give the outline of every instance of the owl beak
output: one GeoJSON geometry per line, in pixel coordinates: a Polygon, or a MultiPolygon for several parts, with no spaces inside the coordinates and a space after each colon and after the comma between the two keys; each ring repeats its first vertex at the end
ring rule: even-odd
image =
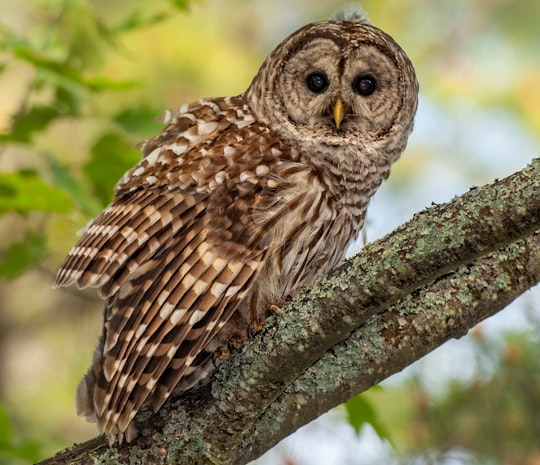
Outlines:
{"type": "Polygon", "coordinates": [[[333,116],[335,124],[337,129],[339,129],[344,116],[344,109],[343,104],[341,98],[338,97],[333,109],[333,116]]]}

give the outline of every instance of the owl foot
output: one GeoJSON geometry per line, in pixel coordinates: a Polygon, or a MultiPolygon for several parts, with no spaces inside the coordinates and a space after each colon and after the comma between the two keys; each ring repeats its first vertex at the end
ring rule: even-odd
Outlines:
{"type": "Polygon", "coordinates": [[[255,320],[251,322],[248,326],[248,333],[250,338],[262,330],[266,322],[266,318],[265,318],[261,320],[255,320]]]}
{"type": "Polygon", "coordinates": [[[268,304],[267,310],[269,314],[282,315],[283,313],[282,307],[279,306],[274,304],[270,304],[269,306],[268,304]]]}
{"type": "Polygon", "coordinates": [[[236,334],[229,339],[228,343],[229,347],[233,348],[234,349],[239,350],[248,338],[248,336],[247,332],[243,332],[242,334],[236,334]]]}
{"type": "Polygon", "coordinates": [[[250,338],[262,330],[267,320],[267,317],[271,315],[282,315],[283,311],[281,307],[277,305],[273,304],[269,304],[266,309],[266,315],[262,318],[253,319],[248,327],[248,333],[250,338]]]}
{"type": "Polygon", "coordinates": [[[230,356],[230,351],[227,347],[221,346],[219,347],[218,347],[214,354],[216,360],[222,360],[230,356]]]}

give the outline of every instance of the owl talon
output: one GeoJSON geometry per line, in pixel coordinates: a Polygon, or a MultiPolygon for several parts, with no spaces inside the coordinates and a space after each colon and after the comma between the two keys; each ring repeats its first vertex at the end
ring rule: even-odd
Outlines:
{"type": "Polygon", "coordinates": [[[283,314],[283,309],[279,306],[274,304],[270,304],[269,306],[268,304],[267,310],[269,314],[274,314],[279,316],[283,314]]]}
{"type": "Polygon", "coordinates": [[[219,346],[215,353],[215,356],[217,360],[223,360],[223,359],[228,357],[231,353],[229,349],[223,346],[220,347],[219,346]]]}
{"type": "Polygon", "coordinates": [[[266,322],[266,317],[264,320],[260,321],[253,321],[249,324],[248,329],[248,334],[250,338],[251,338],[262,330],[266,322]]]}
{"type": "Polygon", "coordinates": [[[228,344],[229,348],[236,349],[234,350],[239,350],[248,338],[248,335],[244,333],[245,334],[237,334],[233,336],[229,339],[228,344]]]}
{"type": "MultiPolygon", "coordinates": [[[[267,319],[265,316],[262,320],[254,318],[248,327],[248,333],[249,337],[252,337],[263,329],[267,319]]],[[[277,305],[273,304],[269,304],[266,309],[267,316],[275,314],[276,315],[282,315],[283,311],[281,307],[277,305]]]]}

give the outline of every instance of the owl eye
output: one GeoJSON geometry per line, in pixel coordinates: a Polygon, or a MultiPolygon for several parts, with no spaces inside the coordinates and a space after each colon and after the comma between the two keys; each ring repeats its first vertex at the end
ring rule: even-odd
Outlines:
{"type": "Polygon", "coordinates": [[[360,95],[364,96],[368,96],[372,94],[377,88],[377,82],[375,78],[369,75],[363,75],[355,78],[353,82],[353,87],[354,91],[360,95]]]}
{"type": "Polygon", "coordinates": [[[314,72],[307,76],[306,82],[308,87],[312,92],[317,93],[321,93],[327,88],[329,84],[327,76],[323,73],[318,72],[314,72]]]}

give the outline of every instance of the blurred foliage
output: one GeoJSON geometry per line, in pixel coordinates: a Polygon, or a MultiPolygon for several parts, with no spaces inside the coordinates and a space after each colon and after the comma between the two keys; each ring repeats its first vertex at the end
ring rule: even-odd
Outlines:
{"type": "Polygon", "coordinates": [[[96,140],[91,149],[88,161],[84,164],[83,171],[88,178],[92,186],[93,193],[104,205],[109,201],[115,184],[140,156],[138,151],[133,148],[118,132],[109,132],[102,135],[96,140]],[[104,172],[108,175],[103,176],[104,172]]]}
{"type": "Polygon", "coordinates": [[[454,381],[449,383],[443,396],[430,401],[428,393],[420,387],[416,392],[415,410],[412,423],[426,434],[414,446],[418,451],[436,449],[443,451],[460,450],[470,451],[481,463],[494,463],[514,465],[539,463],[540,459],[540,369],[540,346],[538,338],[530,333],[512,333],[505,335],[504,346],[485,338],[479,330],[475,334],[477,356],[484,358],[484,363],[496,367],[491,375],[477,375],[467,383],[454,381]]]}
{"type": "MultiPolygon", "coordinates": [[[[378,410],[365,394],[360,394],[349,399],[344,405],[344,406],[349,424],[353,427],[356,434],[360,434],[362,428],[365,424],[369,424],[381,439],[384,439],[392,443],[391,435],[385,424],[381,421],[378,410]]],[[[378,386],[373,386],[370,391],[373,392],[381,388],[378,386]]]]}
{"type": "MultiPolygon", "coordinates": [[[[30,463],[65,446],[95,434],[95,427],[75,418],[72,399],[76,384],[89,362],[100,326],[101,302],[91,292],[50,292],[55,269],[76,239],[74,233],[111,200],[115,183],[140,157],[136,144],[157,132],[162,125],[155,119],[164,109],[207,96],[236,94],[244,90],[267,52],[292,31],[308,21],[328,18],[343,1],[184,0],[131,1],[103,0],[33,0],[14,2],[0,1],[0,241],[0,463],[30,463]]],[[[433,172],[459,172],[466,185],[492,178],[496,164],[488,145],[486,163],[470,155],[486,142],[466,144],[475,110],[501,121],[503,112],[523,130],[540,131],[540,40],[537,33],[540,5],[526,0],[486,0],[447,2],[440,0],[364,0],[363,4],[372,22],[395,36],[416,64],[424,102],[453,114],[428,131],[427,140],[416,143],[394,171],[390,184],[398,193],[391,204],[402,198],[413,206],[416,185],[425,205],[438,196],[424,192],[431,179],[439,189],[441,181],[433,172]]],[[[538,411],[538,384],[537,347],[517,338],[508,340],[508,358],[496,359],[497,371],[470,386],[450,385],[446,397],[433,401],[415,385],[398,391],[374,390],[345,404],[347,419],[358,434],[367,421],[380,436],[405,451],[466,449],[482,459],[516,464],[515,456],[534,458],[533,433],[540,437],[531,412],[538,411]],[[419,403],[407,411],[397,409],[388,417],[386,407],[396,403],[405,406],[411,397],[419,403]],[[488,405],[497,405],[500,410],[489,412],[488,405]]]]}
{"type": "Polygon", "coordinates": [[[9,211],[14,211],[21,214],[35,210],[51,212],[67,213],[72,207],[69,196],[65,194],[63,190],[55,187],[48,184],[34,171],[22,169],[13,173],[0,173],[0,215],[9,211]]]}
{"type": "Polygon", "coordinates": [[[46,239],[43,235],[30,232],[23,242],[13,242],[7,247],[4,253],[4,258],[0,265],[0,278],[9,280],[17,277],[42,260],[46,254],[46,239]]]}
{"type": "Polygon", "coordinates": [[[444,464],[449,463],[477,464],[535,465],[540,463],[540,420],[538,416],[540,409],[540,344],[538,338],[538,324],[533,322],[534,330],[507,333],[499,338],[487,337],[480,328],[475,330],[470,340],[474,347],[471,363],[479,367],[470,379],[453,378],[444,383],[443,388],[435,391],[426,385],[422,377],[413,376],[398,387],[369,391],[366,395],[371,403],[376,406],[378,421],[390,426],[389,433],[394,440],[395,451],[400,463],[444,464]]]}
{"type": "Polygon", "coordinates": [[[5,465],[18,461],[32,463],[38,461],[41,457],[40,450],[40,446],[37,442],[33,441],[18,442],[14,437],[11,423],[7,413],[0,404],[0,465],[5,465]]]}
{"type": "Polygon", "coordinates": [[[17,165],[10,173],[0,173],[0,215],[13,212],[26,216],[29,233],[26,240],[8,245],[0,255],[0,277],[13,278],[29,267],[37,265],[48,255],[45,237],[33,231],[32,212],[55,212],[65,214],[80,208],[86,214],[95,214],[110,201],[114,185],[121,175],[139,159],[139,153],[134,149],[135,141],[150,133],[149,114],[157,115],[159,111],[148,106],[122,108],[118,114],[112,114],[105,109],[85,104],[99,97],[115,99],[110,94],[127,90],[137,85],[134,81],[117,79],[100,74],[109,48],[114,49],[122,36],[171,17],[187,7],[187,1],[153,2],[151,9],[146,6],[125,13],[118,24],[107,24],[100,15],[101,11],[88,1],[39,2],[36,7],[41,8],[43,24],[24,36],[4,24],[0,24],[0,46],[4,53],[3,73],[21,62],[29,65],[33,72],[17,109],[12,115],[8,130],[0,135],[4,152],[12,145],[25,148],[47,161],[45,169],[35,169],[17,165]],[[106,130],[95,135],[89,157],[82,170],[77,173],[53,156],[41,152],[37,140],[61,120],[83,124],[91,119],[98,122],[106,130]]]}
{"type": "MultiPolygon", "coordinates": [[[[0,114],[4,118],[9,117],[0,136],[0,218],[5,220],[0,232],[4,239],[0,248],[0,280],[10,281],[39,268],[50,256],[52,251],[49,243],[65,230],[65,218],[72,224],[68,228],[72,233],[110,201],[114,186],[123,173],[139,159],[140,155],[135,146],[137,142],[157,131],[162,126],[153,120],[163,109],[140,102],[134,106],[137,93],[126,98],[126,94],[141,87],[138,77],[131,79],[118,78],[107,66],[111,56],[123,54],[121,42],[128,35],[140,32],[182,14],[188,7],[188,1],[176,0],[147,3],[135,2],[112,19],[106,6],[85,0],[68,1],[36,1],[30,5],[38,19],[23,17],[23,23],[30,21],[30,27],[0,23],[1,78],[7,80],[19,95],[9,114],[0,114]],[[51,150],[48,141],[62,125],[70,129],[61,131],[61,147],[75,157],[51,150]],[[82,153],[78,154],[77,133],[90,133],[82,153]],[[99,101],[122,102],[111,106],[94,104],[99,101]],[[19,80],[12,80],[20,72],[19,80]]],[[[32,463],[65,444],[58,431],[48,431],[43,422],[33,425],[21,408],[10,399],[16,399],[6,383],[6,359],[0,365],[0,463],[32,463]]],[[[18,332],[17,320],[8,319],[17,312],[1,311],[0,320],[8,331],[0,330],[0,347],[4,346],[9,335],[18,332]]],[[[9,309],[13,303],[1,298],[2,307],[9,309]]],[[[41,418],[44,412],[39,412],[35,417],[41,418]]],[[[39,389],[48,390],[44,384],[39,389]]]]}

